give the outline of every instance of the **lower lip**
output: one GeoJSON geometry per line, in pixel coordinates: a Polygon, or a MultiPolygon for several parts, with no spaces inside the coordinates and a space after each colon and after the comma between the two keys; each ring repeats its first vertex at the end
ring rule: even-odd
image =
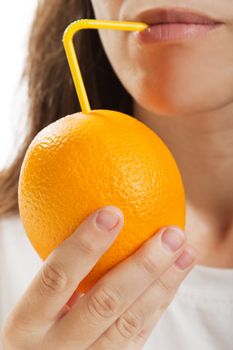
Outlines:
{"type": "Polygon", "coordinates": [[[219,24],[197,24],[189,23],[191,24],[183,23],[169,23],[167,24],[158,24],[149,26],[146,30],[138,32],[137,31],[138,39],[141,43],[150,43],[166,41],[170,41],[184,39],[197,37],[204,33],[208,32],[219,26],[219,24]]]}

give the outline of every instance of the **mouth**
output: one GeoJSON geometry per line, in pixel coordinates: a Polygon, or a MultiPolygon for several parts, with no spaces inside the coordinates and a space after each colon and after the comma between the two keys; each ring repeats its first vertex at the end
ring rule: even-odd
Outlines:
{"type": "Polygon", "coordinates": [[[159,41],[176,40],[194,37],[198,36],[203,33],[205,33],[223,24],[224,23],[217,20],[209,17],[203,14],[195,12],[187,11],[187,9],[170,9],[158,8],[145,11],[138,15],[135,19],[137,21],[146,23],[149,27],[145,30],[137,33],[138,38],[141,43],[147,43],[159,41]]]}

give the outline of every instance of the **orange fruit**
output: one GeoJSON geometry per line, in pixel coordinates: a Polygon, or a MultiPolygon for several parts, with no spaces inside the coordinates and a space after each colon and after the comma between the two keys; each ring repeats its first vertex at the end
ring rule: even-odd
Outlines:
{"type": "Polygon", "coordinates": [[[21,169],[18,194],[20,215],[27,234],[32,244],[43,260],[65,239],[72,234],[84,219],[93,212],[106,205],[114,205],[120,208],[124,214],[124,225],[119,235],[113,244],[79,285],[78,291],[85,292],[105,273],[115,265],[131,254],[160,228],[166,225],[177,225],[184,229],[185,219],[185,200],[183,184],[176,162],[167,147],[157,135],[148,127],[135,118],[119,112],[107,110],[92,110],[89,114],[78,113],[62,118],[51,124],[38,133],[27,150],[21,169]]]}

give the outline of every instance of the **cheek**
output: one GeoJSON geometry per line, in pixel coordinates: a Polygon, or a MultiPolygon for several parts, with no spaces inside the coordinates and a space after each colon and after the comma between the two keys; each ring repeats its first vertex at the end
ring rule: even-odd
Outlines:
{"type": "Polygon", "coordinates": [[[185,114],[198,113],[217,108],[233,100],[233,48],[231,44],[233,40],[233,31],[224,27],[218,29],[215,33],[210,33],[204,37],[193,40],[189,40],[174,44],[141,46],[135,44],[134,37],[125,33],[112,33],[102,38],[103,43],[107,54],[117,75],[126,89],[137,102],[147,109],[155,113],[164,114],[176,114],[180,115],[185,114]]]}
{"type": "MultiPolygon", "coordinates": [[[[116,20],[118,19],[118,16],[123,0],[91,0],[92,6],[95,14],[95,18],[97,19],[116,20]]],[[[87,0],[82,0],[85,1],[87,0]]]]}

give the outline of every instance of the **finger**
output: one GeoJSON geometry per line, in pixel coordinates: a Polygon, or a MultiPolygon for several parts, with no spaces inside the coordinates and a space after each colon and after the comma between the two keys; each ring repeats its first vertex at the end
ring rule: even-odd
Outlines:
{"type": "MultiPolygon", "coordinates": [[[[145,325],[136,336],[136,337],[132,339],[132,350],[141,350],[143,346],[148,339],[160,318],[162,313],[166,310],[167,306],[169,306],[176,294],[179,288],[180,284],[179,282],[178,287],[172,288],[171,286],[171,296],[170,301],[168,298],[168,303],[164,305],[164,309],[160,308],[158,311],[156,308],[152,315],[147,318],[149,319],[145,321],[145,325]],[[137,346],[138,343],[138,348],[137,346]]],[[[179,266],[174,266],[184,271],[184,277],[181,281],[181,285],[185,278],[195,265],[197,258],[197,252],[191,246],[187,246],[184,252],[179,259],[179,266]],[[186,254],[188,250],[188,255],[186,254]]],[[[173,274],[173,266],[165,274],[164,279],[171,280],[177,274],[173,274]]],[[[171,284],[164,281],[162,282],[164,286],[171,284]]],[[[152,289],[154,286],[152,284],[152,289]]],[[[127,349],[131,350],[131,348],[127,349]]]]}
{"type": "Polygon", "coordinates": [[[54,326],[54,338],[59,339],[61,344],[64,340],[62,334],[62,330],[65,326],[68,332],[67,337],[73,345],[75,343],[77,348],[87,347],[91,345],[120,315],[145,289],[167,269],[172,265],[175,260],[181,253],[184,248],[185,238],[184,232],[175,227],[171,230],[163,230],[150,239],[133,255],[119,264],[98,281],[96,285],[83,297],[71,311],[54,326]],[[77,340],[77,329],[79,329],[79,336],[77,340]]]}
{"type": "Polygon", "coordinates": [[[58,319],[62,318],[65,314],[67,314],[78,301],[84,294],[85,293],[81,293],[76,290],[68,301],[63,307],[60,311],[57,318],[58,319]]]}
{"type": "Polygon", "coordinates": [[[185,277],[192,268],[194,263],[194,251],[189,245],[179,258],[178,263],[176,262],[157,280],[132,304],[100,338],[95,342],[94,346],[89,347],[91,350],[104,349],[126,349],[130,343],[135,346],[142,345],[146,340],[150,329],[145,329],[146,321],[153,317],[154,324],[158,321],[164,311],[168,306],[173,298],[178,288],[185,277]]]}
{"type": "Polygon", "coordinates": [[[123,226],[124,219],[123,214],[120,209],[109,205],[102,216],[104,216],[109,230],[100,225],[99,214],[103,212],[104,207],[91,215],[82,223],[74,234],[67,239],[56,249],[51,253],[41,270],[37,275],[23,297],[14,313],[15,317],[19,316],[31,325],[37,325],[41,324],[44,326],[46,322],[50,323],[58,316],[60,311],[70,298],[74,292],[78,285],[94,266],[98,260],[114,241],[123,226]]]}

